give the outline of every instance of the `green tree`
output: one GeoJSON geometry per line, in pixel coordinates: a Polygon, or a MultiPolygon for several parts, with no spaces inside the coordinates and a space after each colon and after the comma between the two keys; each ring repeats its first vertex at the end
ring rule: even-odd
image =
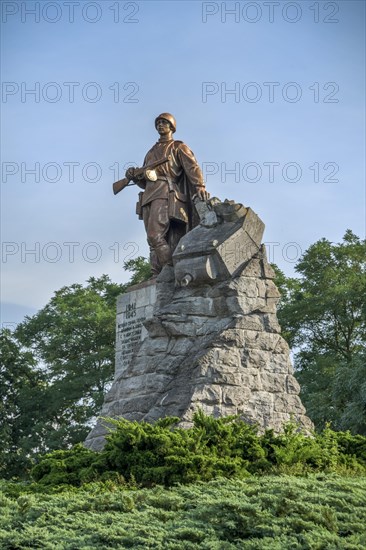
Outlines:
{"type": "Polygon", "coordinates": [[[31,465],[31,458],[34,448],[43,451],[44,449],[37,447],[37,442],[42,438],[42,434],[36,433],[39,422],[43,415],[45,406],[44,393],[46,383],[44,373],[38,368],[32,352],[24,350],[13,334],[7,329],[1,329],[0,334],[0,437],[1,442],[0,451],[0,476],[10,478],[28,470],[31,465]]]}
{"type": "Polygon", "coordinates": [[[148,260],[141,256],[134,259],[131,259],[124,263],[124,269],[128,271],[132,272],[132,276],[127,286],[128,286],[144,282],[145,281],[152,277],[151,265],[148,260]]]}
{"type": "Polygon", "coordinates": [[[95,417],[102,405],[105,394],[112,380],[114,371],[115,325],[116,297],[132,284],[140,283],[151,276],[150,265],[146,259],[139,257],[124,263],[124,269],[132,273],[130,281],[124,285],[111,282],[108,276],[104,275],[98,278],[91,277],[85,286],[78,284],[66,286],[55,292],[49,303],[36,314],[25,319],[12,334],[7,330],[1,331],[0,412],[0,435],[2,443],[0,454],[0,475],[6,477],[24,474],[31,464],[34,455],[56,449],[65,449],[85,438],[95,417]]]}
{"type": "Polygon", "coordinates": [[[322,427],[330,420],[336,429],[349,429],[355,432],[366,434],[366,370],[365,362],[366,326],[366,264],[365,243],[348,229],[341,243],[336,244],[324,239],[317,241],[305,252],[295,268],[300,277],[288,279],[277,269],[277,282],[283,294],[279,309],[279,319],[289,344],[297,350],[295,361],[296,375],[302,387],[302,398],[310,416],[318,427],[322,427]]]}
{"type": "Polygon", "coordinates": [[[113,377],[114,367],[115,309],[115,299],[126,287],[111,282],[108,276],[104,275],[97,279],[91,277],[84,288],[81,284],[74,284],[56,291],[48,304],[32,317],[28,317],[17,327],[15,334],[23,346],[31,350],[39,365],[43,366],[47,384],[44,397],[46,404],[44,423],[45,434],[43,444],[48,449],[64,448],[83,439],[88,432],[91,418],[97,414],[101,407],[106,390],[113,377]]]}

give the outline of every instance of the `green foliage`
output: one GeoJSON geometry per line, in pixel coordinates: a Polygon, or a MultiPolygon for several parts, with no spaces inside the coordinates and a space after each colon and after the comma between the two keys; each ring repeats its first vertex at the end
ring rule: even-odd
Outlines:
{"type": "Polygon", "coordinates": [[[5,330],[1,332],[0,403],[0,433],[2,444],[0,455],[0,475],[7,478],[26,475],[35,455],[54,449],[66,449],[85,438],[96,415],[100,410],[104,396],[113,377],[114,366],[115,314],[116,297],[129,286],[146,280],[151,275],[149,263],[141,256],[125,263],[124,268],[133,273],[130,282],[125,285],[115,284],[105,275],[98,278],[91,277],[85,286],[76,284],[58,290],[47,305],[32,317],[26,317],[13,334],[5,330]]]}
{"type": "Polygon", "coordinates": [[[35,465],[32,471],[32,476],[35,481],[41,481],[45,485],[55,486],[62,485],[80,485],[80,484],[94,481],[97,476],[93,472],[93,465],[97,463],[97,457],[95,453],[88,450],[79,443],[69,450],[59,450],[45,455],[39,463],[35,465]]]}
{"type": "Polygon", "coordinates": [[[301,275],[299,279],[287,278],[277,269],[277,283],[282,293],[279,311],[279,319],[285,339],[297,350],[295,362],[296,374],[302,389],[302,398],[309,415],[317,427],[322,428],[330,421],[335,429],[344,430],[350,429],[354,433],[366,434],[366,264],[365,243],[348,229],[341,243],[335,244],[323,239],[310,246],[294,269],[301,275]]]}
{"type": "Polygon", "coordinates": [[[164,419],[153,425],[144,422],[112,421],[116,429],[109,437],[105,450],[109,469],[119,471],[127,480],[132,476],[138,482],[146,485],[157,484],[172,485],[176,483],[190,483],[196,481],[207,481],[216,477],[245,477],[249,474],[246,468],[248,463],[247,456],[260,454],[261,450],[256,440],[253,429],[242,422],[229,418],[214,419],[196,412],[192,429],[170,428],[179,418],[164,419]]]}
{"type": "Polygon", "coordinates": [[[32,449],[32,444],[29,439],[30,434],[39,421],[44,411],[44,399],[45,377],[43,372],[36,368],[36,360],[31,352],[23,349],[21,345],[10,331],[3,328],[0,332],[0,438],[1,442],[0,455],[0,476],[11,478],[22,472],[26,473],[31,466],[30,453],[32,449]]]}
{"type": "Polygon", "coordinates": [[[124,269],[128,271],[132,272],[132,276],[128,284],[128,286],[140,283],[145,281],[152,277],[152,274],[150,262],[141,256],[136,257],[138,258],[128,260],[124,264],[124,269]]]}
{"type": "Polygon", "coordinates": [[[0,333],[1,345],[0,390],[0,432],[2,447],[0,454],[0,475],[9,479],[15,476],[26,476],[35,456],[48,450],[66,448],[83,439],[88,432],[90,420],[100,409],[105,391],[113,376],[114,365],[115,299],[124,287],[110,282],[106,275],[98,279],[90,278],[86,287],[76,284],[58,290],[48,304],[34,316],[28,317],[19,325],[14,333],[4,330],[0,333]]]}
{"type": "Polygon", "coordinates": [[[270,429],[262,435],[256,433],[256,429],[235,417],[220,418],[216,419],[199,412],[194,415],[193,427],[185,430],[176,426],[178,418],[164,418],[154,425],[143,422],[132,422],[125,420],[108,420],[114,427],[109,436],[107,444],[101,453],[92,452],[79,445],[70,450],[53,452],[41,457],[32,472],[33,478],[40,486],[54,488],[61,484],[78,486],[91,481],[118,479],[120,483],[138,484],[149,487],[155,485],[173,486],[179,483],[186,484],[201,481],[209,481],[218,477],[242,479],[254,474],[279,473],[302,475],[312,472],[333,472],[352,475],[366,473],[366,437],[332,431],[328,426],[322,432],[310,437],[301,432],[295,424],[289,423],[282,434],[275,434],[270,429]]]}
{"type": "Polygon", "coordinates": [[[162,488],[131,490],[116,483],[91,483],[80,488],[53,494],[12,493],[13,488],[6,484],[0,485],[0,503],[2,510],[0,521],[0,547],[9,550],[30,548],[65,549],[88,548],[123,548],[169,550],[229,550],[233,549],[256,550],[284,550],[327,549],[364,550],[366,539],[366,478],[344,478],[337,476],[311,475],[306,478],[278,476],[232,480],[221,479],[167,490],[162,488]]]}
{"type": "Polygon", "coordinates": [[[15,335],[22,345],[30,349],[42,368],[46,383],[42,397],[43,416],[38,418],[30,434],[35,448],[44,452],[49,449],[65,448],[83,439],[88,432],[90,419],[100,410],[106,389],[113,377],[114,361],[115,300],[123,287],[113,283],[104,275],[98,279],[90,278],[87,285],[74,284],[57,291],[46,306],[32,317],[28,317],[16,328],[15,335]]]}

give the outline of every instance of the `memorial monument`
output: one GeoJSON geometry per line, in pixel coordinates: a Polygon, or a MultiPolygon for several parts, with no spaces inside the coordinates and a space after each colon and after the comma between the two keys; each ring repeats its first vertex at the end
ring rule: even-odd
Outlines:
{"type": "Polygon", "coordinates": [[[280,296],[273,281],[274,273],[266,258],[265,247],[261,243],[265,225],[251,209],[233,201],[210,198],[205,188],[201,171],[193,154],[186,145],[171,139],[177,125],[173,116],[164,112],[155,122],[161,140],[147,153],[142,169],[127,170],[125,179],[114,184],[115,193],[132,181],[146,189],[140,197],[137,211],[144,221],[150,247],[153,278],[130,289],[117,299],[116,366],[114,382],[105,399],[100,418],[84,443],[89,449],[100,450],[104,446],[108,417],[153,422],[164,416],[178,416],[182,427],[189,427],[196,409],[217,416],[237,415],[262,429],[272,428],[277,432],[292,418],[307,432],[313,428],[299,397],[300,388],[294,377],[287,343],[282,337],[276,314],[276,306],[280,296]],[[184,212],[178,220],[179,208],[184,212]]]}
{"type": "Polygon", "coordinates": [[[173,134],[176,130],[176,119],[169,113],[161,113],[155,120],[155,126],[160,136],[158,141],[148,152],[145,157],[142,169],[134,168],[129,168],[126,173],[126,178],[115,183],[113,187],[115,194],[124,188],[131,181],[145,190],[139,193],[139,201],[137,205],[137,213],[144,222],[147,235],[147,240],[150,247],[150,260],[153,276],[157,275],[165,264],[172,264],[172,255],[181,237],[198,223],[198,219],[192,203],[195,198],[203,200],[208,199],[202,172],[192,151],[181,141],[173,140],[173,134]]]}

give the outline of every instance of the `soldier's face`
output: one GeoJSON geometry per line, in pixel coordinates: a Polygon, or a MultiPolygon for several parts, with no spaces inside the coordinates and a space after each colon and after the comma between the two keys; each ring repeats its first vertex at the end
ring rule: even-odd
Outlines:
{"type": "Polygon", "coordinates": [[[165,135],[172,131],[170,122],[164,119],[158,119],[156,123],[156,128],[158,132],[161,135],[165,135]]]}

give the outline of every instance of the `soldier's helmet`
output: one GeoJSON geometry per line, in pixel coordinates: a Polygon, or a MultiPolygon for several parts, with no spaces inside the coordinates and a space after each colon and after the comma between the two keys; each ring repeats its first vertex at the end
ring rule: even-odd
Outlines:
{"type": "Polygon", "coordinates": [[[176,130],[176,121],[173,115],[169,113],[162,113],[156,117],[155,122],[155,126],[156,128],[157,121],[160,119],[164,119],[168,121],[169,121],[172,126],[172,128],[173,134],[176,130]]]}

